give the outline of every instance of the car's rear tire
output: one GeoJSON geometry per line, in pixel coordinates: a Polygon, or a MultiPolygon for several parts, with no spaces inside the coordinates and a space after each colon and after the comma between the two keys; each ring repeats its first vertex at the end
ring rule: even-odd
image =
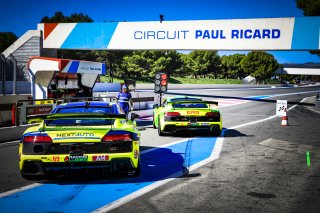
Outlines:
{"type": "Polygon", "coordinates": [[[221,130],[216,130],[214,131],[213,132],[213,136],[216,136],[217,137],[221,135],[221,130]]]}
{"type": "Polygon", "coordinates": [[[153,114],[153,128],[156,129],[155,120],[155,116],[153,114]]]}
{"type": "Polygon", "coordinates": [[[140,176],[141,172],[141,169],[140,160],[138,162],[138,166],[135,170],[133,176],[136,177],[140,176]]]}
{"type": "Polygon", "coordinates": [[[222,131],[221,131],[219,126],[213,126],[215,127],[210,129],[210,134],[217,137],[221,135],[222,131]]]}
{"type": "Polygon", "coordinates": [[[158,135],[160,136],[164,136],[165,135],[161,130],[161,125],[159,117],[158,119],[158,135]]]}
{"type": "Polygon", "coordinates": [[[21,175],[24,179],[29,180],[39,180],[46,179],[47,176],[45,175],[29,175],[21,173],[21,175]]]}

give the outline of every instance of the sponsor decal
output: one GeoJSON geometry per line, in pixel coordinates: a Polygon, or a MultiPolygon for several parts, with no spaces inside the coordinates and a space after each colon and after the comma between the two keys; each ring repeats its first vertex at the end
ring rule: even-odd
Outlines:
{"type": "Polygon", "coordinates": [[[134,158],[137,159],[139,155],[139,151],[137,150],[135,150],[134,153],[134,158]]]}
{"type": "Polygon", "coordinates": [[[42,160],[52,161],[52,159],[47,157],[41,157],[42,160]]]}
{"type": "Polygon", "coordinates": [[[202,123],[202,126],[209,126],[209,123],[202,123]]]}
{"type": "Polygon", "coordinates": [[[198,115],[199,113],[199,111],[187,111],[187,115],[188,114],[198,115]]]}
{"type": "MultiPolygon", "coordinates": [[[[26,108],[27,114],[28,115],[34,115],[45,114],[50,113],[51,110],[52,112],[52,105],[48,106],[29,106],[26,108]]],[[[42,103],[37,103],[40,104],[48,104],[44,102],[40,102],[42,103]]]]}
{"type": "Polygon", "coordinates": [[[94,133],[58,133],[57,132],[56,137],[93,137],[94,135],[94,133]]]}
{"type": "Polygon", "coordinates": [[[52,159],[53,162],[59,162],[60,161],[60,157],[58,156],[53,156],[52,159]]]}
{"type": "Polygon", "coordinates": [[[88,156],[66,156],[64,159],[65,162],[87,162],[88,160],[88,156]]]}
{"type": "Polygon", "coordinates": [[[108,161],[109,160],[109,156],[107,155],[101,155],[97,156],[93,156],[92,159],[94,161],[108,161]]]}

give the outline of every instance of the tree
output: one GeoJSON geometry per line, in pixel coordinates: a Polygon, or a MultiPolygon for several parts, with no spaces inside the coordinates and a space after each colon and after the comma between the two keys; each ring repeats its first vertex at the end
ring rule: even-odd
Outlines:
{"type": "Polygon", "coordinates": [[[69,23],[86,22],[93,22],[93,21],[89,16],[82,13],[74,13],[69,16],[65,16],[62,12],[55,12],[54,16],[51,17],[45,16],[41,19],[40,23],[69,23]]]}
{"type": "Polygon", "coordinates": [[[320,0],[296,0],[296,3],[298,8],[303,10],[305,16],[316,16],[320,15],[320,0]]]}
{"type": "Polygon", "coordinates": [[[164,72],[170,75],[172,74],[182,66],[182,62],[181,55],[175,51],[156,51],[153,50],[149,51],[133,51],[131,55],[128,55],[123,58],[121,77],[152,77],[158,72],[164,72]]]}
{"type": "MultiPolygon", "coordinates": [[[[74,13],[69,16],[65,16],[62,12],[55,12],[54,16],[51,17],[45,16],[41,19],[40,23],[67,23],[88,22],[93,22],[93,21],[89,16],[82,13],[76,14],[78,13],[74,13]]],[[[66,58],[80,60],[90,60],[94,59],[95,51],[85,50],[76,50],[78,51],[72,50],[60,50],[60,48],[57,52],[57,57],[60,58],[66,58]]]]}
{"type": "Polygon", "coordinates": [[[195,79],[197,76],[201,75],[204,77],[209,74],[214,74],[215,78],[217,78],[220,70],[219,64],[220,66],[220,57],[217,53],[217,51],[197,50],[190,52],[187,57],[184,57],[184,71],[185,69],[187,73],[194,75],[195,79]]]}
{"type": "MultiPolygon", "coordinates": [[[[303,10],[305,16],[319,16],[320,14],[320,0],[296,0],[296,3],[298,8],[303,10]]],[[[317,54],[320,58],[320,51],[310,51],[310,53],[315,54],[317,54]]]]}
{"type": "Polygon", "coordinates": [[[278,68],[279,65],[273,55],[267,53],[262,51],[253,51],[249,53],[248,54],[248,55],[241,60],[240,64],[245,73],[247,73],[256,78],[258,82],[260,82],[269,78],[273,75],[274,71],[278,68]]]}
{"type": "Polygon", "coordinates": [[[14,33],[10,32],[0,32],[0,53],[1,53],[6,50],[9,46],[17,40],[17,36],[14,33]]]}
{"type": "Polygon", "coordinates": [[[239,78],[243,78],[247,75],[246,74],[241,66],[240,61],[246,56],[243,54],[233,54],[235,55],[223,56],[222,55],[221,62],[221,68],[223,71],[224,77],[231,78],[235,78],[233,79],[239,78]]]}

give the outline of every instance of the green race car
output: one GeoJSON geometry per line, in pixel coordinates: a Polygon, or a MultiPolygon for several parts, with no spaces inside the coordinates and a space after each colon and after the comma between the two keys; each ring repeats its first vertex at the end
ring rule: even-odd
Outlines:
{"type": "Polygon", "coordinates": [[[70,173],[82,174],[82,172],[97,174],[106,173],[127,174],[135,176],[140,176],[140,134],[136,126],[134,119],[139,116],[133,113],[131,119],[127,119],[118,105],[114,103],[98,102],[93,101],[91,102],[76,102],[58,105],[50,114],[42,116],[40,124],[27,129],[22,136],[19,148],[20,164],[20,170],[23,177],[27,179],[32,179],[49,175],[62,175],[70,173]]]}
{"type": "Polygon", "coordinates": [[[178,131],[185,130],[202,130],[211,132],[215,136],[220,136],[222,129],[222,122],[221,115],[217,107],[218,103],[213,101],[206,101],[199,98],[189,97],[182,97],[178,96],[174,97],[166,98],[162,106],[154,105],[153,118],[153,127],[158,130],[159,136],[163,136],[167,133],[174,133],[178,131]]]}

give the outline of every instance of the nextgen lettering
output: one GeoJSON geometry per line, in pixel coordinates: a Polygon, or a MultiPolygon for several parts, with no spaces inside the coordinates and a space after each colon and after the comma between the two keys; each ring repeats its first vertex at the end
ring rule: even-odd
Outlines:
{"type": "Polygon", "coordinates": [[[92,137],[95,135],[92,133],[60,133],[62,134],[57,133],[56,136],[57,137],[86,137],[90,136],[92,137]]]}

